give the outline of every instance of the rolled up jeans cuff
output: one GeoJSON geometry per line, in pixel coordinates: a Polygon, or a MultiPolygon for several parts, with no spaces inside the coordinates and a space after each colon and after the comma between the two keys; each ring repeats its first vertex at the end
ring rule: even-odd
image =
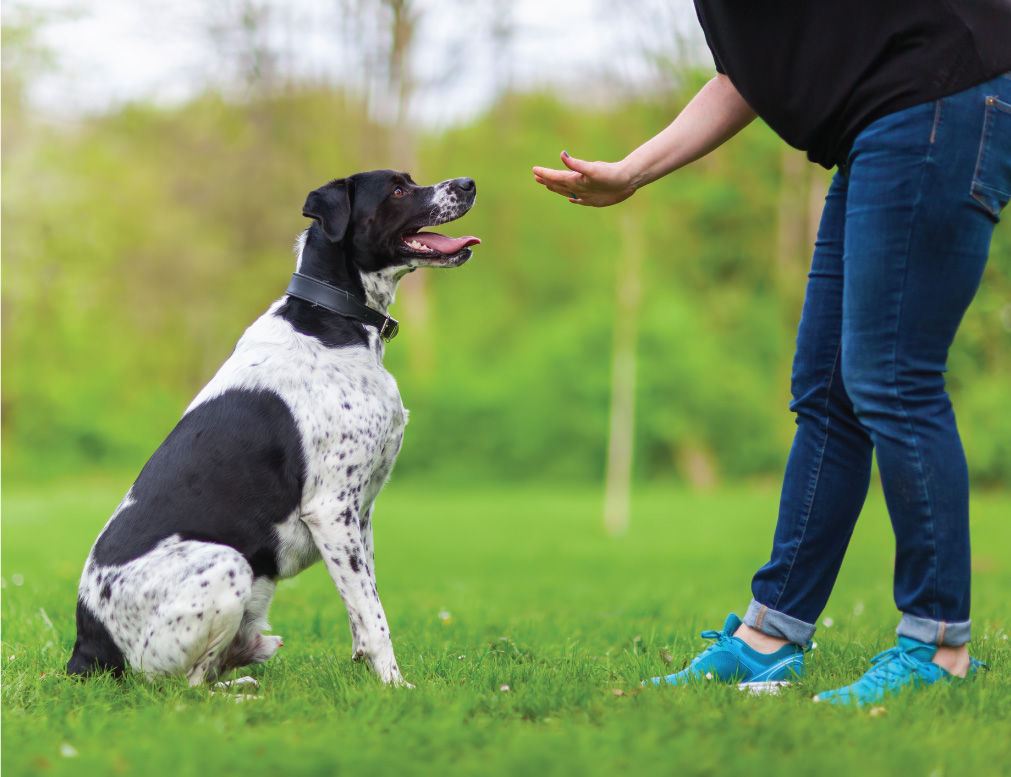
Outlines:
{"type": "Polygon", "coordinates": [[[900,636],[911,638],[928,644],[958,647],[966,644],[970,641],[971,631],[971,621],[949,622],[939,621],[904,613],[895,632],[900,636]]]}
{"type": "Polygon", "coordinates": [[[816,626],[767,607],[753,599],[750,604],[743,619],[745,624],[767,635],[787,640],[797,645],[804,646],[810,641],[815,631],[816,626]]]}

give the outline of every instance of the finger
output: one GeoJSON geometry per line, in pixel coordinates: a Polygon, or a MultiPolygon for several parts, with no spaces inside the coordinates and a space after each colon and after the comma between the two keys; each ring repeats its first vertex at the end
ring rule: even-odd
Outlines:
{"type": "Polygon", "coordinates": [[[546,184],[546,188],[555,193],[566,197],[570,199],[579,196],[568,187],[563,185],[551,184],[550,185],[546,184]]]}
{"type": "Polygon", "coordinates": [[[561,157],[562,161],[569,169],[586,176],[590,176],[593,168],[593,163],[573,157],[563,150],[561,157]]]}
{"type": "Polygon", "coordinates": [[[543,181],[542,184],[551,192],[564,196],[570,200],[579,196],[578,194],[574,192],[570,186],[563,184],[559,184],[555,182],[543,181]]]}
{"type": "Polygon", "coordinates": [[[544,186],[550,190],[555,192],[568,191],[568,187],[563,184],[543,178],[539,176],[535,176],[535,182],[544,186]]]}
{"type": "Polygon", "coordinates": [[[567,170],[559,170],[541,167],[534,167],[533,172],[535,176],[539,176],[544,179],[550,181],[565,185],[577,182],[581,180],[581,175],[567,170]]]}

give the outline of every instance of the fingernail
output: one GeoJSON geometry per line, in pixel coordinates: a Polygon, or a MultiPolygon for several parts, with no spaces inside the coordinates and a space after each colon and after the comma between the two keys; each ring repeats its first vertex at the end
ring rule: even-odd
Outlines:
{"type": "Polygon", "coordinates": [[[570,156],[567,151],[563,150],[561,154],[565,157],[569,157],[570,156]]]}

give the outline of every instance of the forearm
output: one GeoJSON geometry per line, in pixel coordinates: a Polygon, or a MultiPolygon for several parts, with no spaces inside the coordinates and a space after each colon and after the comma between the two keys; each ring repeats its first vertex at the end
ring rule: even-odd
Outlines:
{"type": "Polygon", "coordinates": [[[701,89],[668,127],[632,152],[619,164],[631,185],[637,189],[662,177],[704,156],[730,138],[753,120],[756,116],[727,77],[718,74],[701,89]]]}

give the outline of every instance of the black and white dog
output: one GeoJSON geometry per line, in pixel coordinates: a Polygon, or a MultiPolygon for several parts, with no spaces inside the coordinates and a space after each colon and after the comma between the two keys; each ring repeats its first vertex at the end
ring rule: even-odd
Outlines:
{"type": "Polygon", "coordinates": [[[81,578],[77,608],[77,639],[66,670],[73,675],[131,667],[148,675],[182,673],[195,685],[233,668],[268,660],[282,644],[279,636],[265,636],[267,614],[277,579],[292,577],[322,558],[349,613],[354,659],[365,659],[385,683],[403,684],[374,576],[372,505],[390,473],[401,445],[406,416],[394,377],[383,368],[384,342],[396,333],[396,322],[386,314],[401,277],[418,267],[458,267],[469,258],[477,237],[452,238],[420,229],[458,219],[472,207],[477,192],[472,179],[460,178],[421,188],[406,174],[382,169],[333,181],[309,194],[302,213],[316,221],[298,239],[296,272],[286,294],[246,330],[230,357],[189,406],[176,427],[154,453],[95,542],[81,578]]]}

